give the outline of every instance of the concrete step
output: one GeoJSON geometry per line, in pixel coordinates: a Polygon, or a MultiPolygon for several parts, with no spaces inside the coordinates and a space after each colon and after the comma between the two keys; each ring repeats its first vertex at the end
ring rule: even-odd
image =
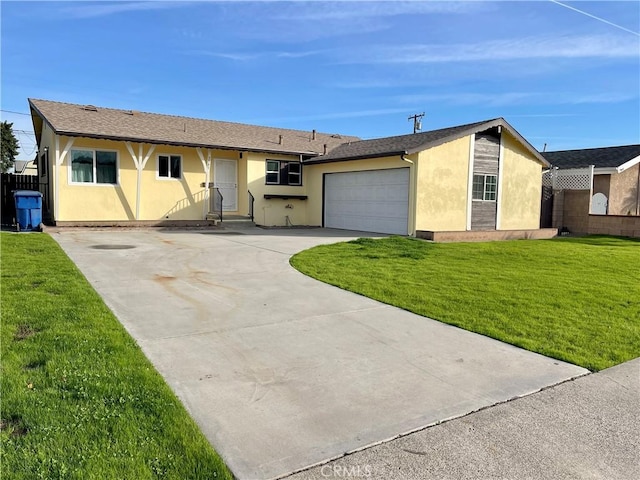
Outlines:
{"type": "Polygon", "coordinates": [[[207,216],[207,220],[213,220],[219,222],[219,225],[230,228],[245,228],[254,227],[255,223],[251,219],[250,217],[241,215],[223,215],[221,221],[219,214],[215,213],[209,213],[207,216]]]}

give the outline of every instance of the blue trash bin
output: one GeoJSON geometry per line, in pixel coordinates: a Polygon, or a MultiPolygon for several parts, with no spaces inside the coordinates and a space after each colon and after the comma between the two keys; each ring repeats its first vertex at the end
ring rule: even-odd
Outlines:
{"type": "Polygon", "coordinates": [[[14,191],[14,196],[16,212],[16,220],[18,230],[27,231],[38,230],[42,221],[42,193],[36,191],[22,190],[14,191]]]}

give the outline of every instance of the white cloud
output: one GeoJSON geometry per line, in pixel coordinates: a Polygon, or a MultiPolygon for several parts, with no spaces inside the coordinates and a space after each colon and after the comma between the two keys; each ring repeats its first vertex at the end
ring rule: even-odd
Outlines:
{"type": "Polygon", "coordinates": [[[245,61],[274,58],[293,59],[302,58],[321,54],[325,51],[320,50],[302,51],[297,52],[293,51],[268,51],[251,53],[231,52],[222,52],[203,50],[194,50],[187,53],[191,55],[200,56],[216,57],[236,61],[245,61]]]}
{"type": "Polygon", "coordinates": [[[318,120],[324,120],[365,117],[379,116],[402,113],[410,113],[408,109],[404,108],[389,108],[385,109],[363,110],[355,111],[341,112],[293,117],[275,118],[252,120],[253,122],[260,123],[264,122],[268,123],[309,121],[318,120]]]}
{"type": "Polygon", "coordinates": [[[636,100],[640,96],[640,92],[633,94],[628,94],[613,92],[607,92],[605,93],[585,94],[577,96],[573,98],[569,98],[569,101],[564,103],[583,104],[603,104],[625,102],[625,101],[636,100]]]}
{"type": "Polygon", "coordinates": [[[281,58],[301,58],[318,55],[328,52],[328,50],[309,50],[311,51],[289,52],[288,51],[282,52],[275,52],[275,56],[281,58]]]}
{"type": "Polygon", "coordinates": [[[137,11],[142,11],[157,10],[186,7],[193,4],[195,2],[187,1],[140,1],[136,2],[122,1],[117,2],[103,3],[98,2],[87,4],[78,2],[79,5],[70,6],[64,9],[66,13],[76,18],[84,18],[99,17],[128,12],[137,11]]]}
{"type": "Polygon", "coordinates": [[[262,54],[258,54],[227,52],[220,52],[201,50],[195,50],[193,51],[186,52],[187,54],[197,56],[216,57],[236,61],[247,61],[256,59],[262,54]]]}
{"type": "Polygon", "coordinates": [[[393,101],[409,105],[413,105],[429,103],[443,103],[448,105],[465,106],[469,105],[491,107],[506,107],[520,105],[567,105],[590,104],[618,103],[637,99],[640,94],[608,93],[594,93],[556,92],[550,91],[548,92],[483,92],[462,92],[456,93],[401,95],[393,98],[393,101]]]}
{"type": "Polygon", "coordinates": [[[540,94],[529,92],[471,93],[459,92],[461,93],[427,94],[405,95],[398,96],[393,99],[399,102],[407,104],[438,103],[444,103],[452,105],[474,105],[497,106],[504,106],[526,103],[540,94]]]}
{"type": "Polygon", "coordinates": [[[462,14],[494,8],[488,3],[473,1],[455,2],[411,1],[299,1],[257,2],[241,6],[243,14],[250,22],[255,19],[264,21],[263,25],[258,24],[256,28],[249,28],[242,32],[244,37],[262,39],[271,42],[278,41],[293,42],[297,43],[335,37],[345,37],[392,30],[399,16],[410,16],[452,14],[462,14]]]}
{"type": "Polygon", "coordinates": [[[332,2],[322,1],[295,2],[279,4],[280,11],[272,16],[277,19],[301,21],[302,20],[347,20],[377,17],[387,17],[405,15],[450,14],[465,14],[477,11],[479,7],[486,9],[487,5],[480,6],[481,2],[425,1],[417,1],[336,1],[332,2]]]}
{"type": "Polygon", "coordinates": [[[383,46],[372,46],[356,55],[351,53],[342,63],[417,64],[459,62],[495,61],[562,58],[568,59],[577,58],[637,58],[640,54],[640,44],[635,40],[631,40],[627,37],[608,35],[582,35],[584,36],[532,37],[517,39],[495,40],[481,43],[440,45],[431,44],[419,45],[407,45],[391,47],[383,46]]]}

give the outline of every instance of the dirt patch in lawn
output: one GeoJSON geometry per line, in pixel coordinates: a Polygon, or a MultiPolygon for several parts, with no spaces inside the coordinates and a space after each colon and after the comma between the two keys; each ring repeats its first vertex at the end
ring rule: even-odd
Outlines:
{"type": "Polygon", "coordinates": [[[8,431],[11,436],[18,437],[24,436],[28,433],[29,429],[25,424],[22,418],[18,416],[13,416],[6,419],[0,419],[0,431],[3,432],[8,431]]]}
{"type": "Polygon", "coordinates": [[[31,337],[41,330],[34,328],[27,324],[21,324],[17,326],[17,329],[14,335],[14,340],[19,341],[24,340],[31,337]]]}

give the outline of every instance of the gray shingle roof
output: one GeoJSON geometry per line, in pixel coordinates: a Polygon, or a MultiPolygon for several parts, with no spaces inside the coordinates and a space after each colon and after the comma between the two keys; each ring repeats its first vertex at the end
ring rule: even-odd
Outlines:
{"type": "Polygon", "coordinates": [[[81,105],[34,99],[29,99],[32,111],[47,121],[57,134],[139,142],[212,148],[232,149],[278,153],[291,153],[311,156],[323,153],[325,143],[328,151],[347,141],[356,141],[357,137],[317,133],[314,141],[312,132],[185,117],[97,107],[93,109],[81,105]]]}
{"type": "Polygon", "coordinates": [[[481,132],[497,126],[501,126],[506,129],[528,149],[543,165],[549,164],[521,135],[502,118],[489,120],[413,134],[365,140],[347,142],[335,148],[327,154],[309,159],[305,163],[311,164],[382,157],[416,153],[471,134],[481,132]]]}
{"type": "Polygon", "coordinates": [[[549,152],[543,152],[542,155],[555,167],[562,169],[587,167],[593,165],[597,168],[616,168],[633,159],[640,156],[640,144],[635,145],[630,145],[598,148],[570,150],[549,152]]]}

